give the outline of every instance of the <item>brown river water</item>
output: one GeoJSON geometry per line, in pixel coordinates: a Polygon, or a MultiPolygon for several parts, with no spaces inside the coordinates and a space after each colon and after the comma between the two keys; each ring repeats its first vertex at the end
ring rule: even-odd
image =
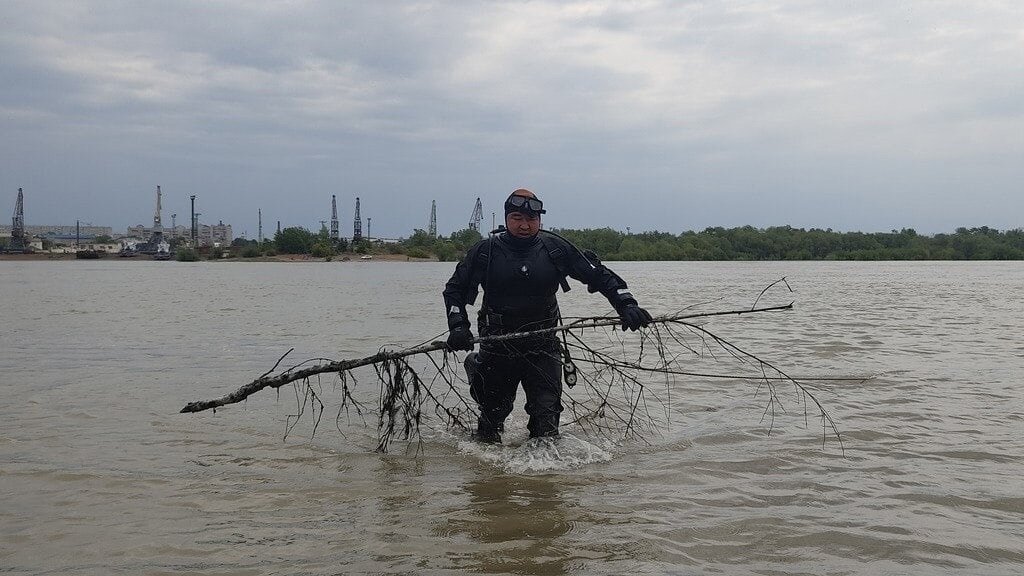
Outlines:
{"type": "MultiPolygon", "coordinates": [[[[791,389],[780,388],[787,412],[763,419],[766,396],[750,381],[686,377],[651,379],[662,402],[649,410],[658,427],[641,438],[613,438],[569,426],[553,446],[525,442],[525,413],[517,407],[502,446],[481,446],[434,418],[427,423],[422,444],[376,454],[374,421],[326,414],[314,436],[308,416],[284,433],[297,404],[293,388],[261,392],[242,404],[198,414],[178,414],[185,402],[221,396],[265,372],[291,347],[289,360],[353,358],[434,339],[445,330],[440,292],[453,264],[374,262],[294,263],[188,263],[104,261],[0,262],[0,574],[203,574],[207,575],[310,574],[1021,574],[1024,565],[1024,263],[611,263],[653,314],[750,307],[764,287],[785,276],[793,293],[776,284],[759,304],[795,303],[792,311],[712,319],[707,328],[795,375],[835,378],[806,382],[837,423],[843,439],[825,438],[812,410],[807,420],[791,389]]],[[[567,315],[607,314],[608,304],[578,285],[561,299],[567,315]]],[[[357,389],[371,405],[377,400],[373,372],[359,376],[357,389]]]]}

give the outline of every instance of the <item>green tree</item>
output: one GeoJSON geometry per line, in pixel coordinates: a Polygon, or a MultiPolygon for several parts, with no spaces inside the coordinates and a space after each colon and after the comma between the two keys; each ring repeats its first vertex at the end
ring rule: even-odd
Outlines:
{"type": "Polygon", "coordinates": [[[434,252],[439,261],[454,261],[458,259],[460,255],[459,252],[453,243],[449,241],[440,241],[434,245],[434,252]]]}
{"type": "Polygon", "coordinates": [[[412,247],[430,248],[437,242],[436,238],[430,235],[427,231],[420,229],[415,229],[413,234],[404,242],[407,246],[412,247]]]}
{"type": "Polygon", "coordinates": [[[331,260],[334,254],[334,249],[329,241],[322,239],[317,239],[315,243],[312,246],[310,252],[313,257],[324,258],[329,261],[331,260]]]}
{"type": "Polygon", "coordinates": [[[458,251],[463,253],[482,239],[482,235],[476,230],[468,227],[462,230],[454,232],[450,235],[450,241],[458,251]]]}
{"type": "Polygon", "coordinates": [[[599,229],[585,229],[581,230],[563,229],[552,229],[557,233],[563,236],[581,248],[591,250],[603,259],[609,260],[622,259],[617,255],[627,235],[610,228],[601,228],[599,229]]]}
{"type": "Polygon", "coordinates": [[[360,254],[366,254],[370,252],[372,247],[372,244],[370,240],[366,238],[361,238],[359,241],[353,244],[353,251],[360,254]]]}
{"type": "MultiPolygon", "coordinates": [[[[836,232],[830,229],[805,229],[782,226],[759,229],[751,225],[736,228],[710,227],[698,232],[688,231],[677,234],[655,231],[625,235],[609,228],[576,230],[572,229],[558,229],[554,230],[583,249],[592,249],[604,260],[877,260],[1024,259],[1024,230],[1019,229],[1002,232],[985,226],[973,228],[958,228],[954,234],[921,235],[911,228],[881,232],[836,232]]],[[[458,258],[478,238],[467,229],[453,233],[448,240],[432,237],[422,230],[416,230],[411,238],[401,243],[408,255],[435,253],[441,261],[458,258]]]]}
{"type": "Polygon", "coordinates": [[[288,227],[275,234],[274,239],[274,243],[278,252],[288,254],[307,254],[311,251],[314,241],[314,235],[307,229],[300,227],[288,227]]]}
{"type": "Polygon", "coordinates": [[[199,255],[195,249],[187,247],[185,248],[181,248],[176,251],[175,256],[177,261],[186,262],[194,262],[199,260],[199,255]]]}

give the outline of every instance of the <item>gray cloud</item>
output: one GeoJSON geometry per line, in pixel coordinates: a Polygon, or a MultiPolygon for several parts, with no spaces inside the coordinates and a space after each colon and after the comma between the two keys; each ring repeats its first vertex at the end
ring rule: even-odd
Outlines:
{"type": "Polygon", "coordinates": [[[26,187],[29,222],[64,223],[79,219],[120,227],[151,220],[153,190],[161,183],[167,208],[185,214],[188,194],[195,194],[204,219],[223,220],[254,237],[256,208],[269,220],[314,228],[329,215],[330,194],[338,194],[345,229],[357,195],[377,234],[396,236],[427,225],[430,201],[437,199],[442,231],[463,227],[478,195],[493,212],[509,189],[531,186],[551,205],[547,225],[670,230],[751,224],[874,230],[907,227],[934,233],[966,224],[1017,228],[1024,203],[1012,190],[1024,175],[1024,109],[1023,8],[1004,2],[827,3],[823,2],[487,2],[445,3],[229,2],[125,3],[81,2],[6,2],[0,5],[0,75],[0,200],[12,206],[17,187],[26,187]]]}

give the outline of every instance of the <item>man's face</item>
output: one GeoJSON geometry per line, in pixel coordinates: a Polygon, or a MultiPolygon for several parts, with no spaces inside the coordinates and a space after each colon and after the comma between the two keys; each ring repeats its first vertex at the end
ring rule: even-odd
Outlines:
{"type": "Polygon", "coordinates": [[[539,214],[528,214],[520,212],[511,212],[506,217],[506,227],[510,234],[518,238],[529,238],[538,235],[541,223],[539,214]]]}

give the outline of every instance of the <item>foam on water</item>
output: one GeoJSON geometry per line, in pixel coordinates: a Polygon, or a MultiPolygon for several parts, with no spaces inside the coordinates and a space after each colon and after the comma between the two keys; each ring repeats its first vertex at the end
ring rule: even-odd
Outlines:
{"type": "Polygon", "coordinates": [[[612,459],[611,444],[601,447],[570,433],[564,433],[558,438],[534,438],[514,439],[505,444],[484,444],[465,438],[457,440],[457,448],[462,452],[476,456],[485,461],[498,466],[510,473],[521,474],[564,471],[600,462],[606,462],[612,459]]]}

